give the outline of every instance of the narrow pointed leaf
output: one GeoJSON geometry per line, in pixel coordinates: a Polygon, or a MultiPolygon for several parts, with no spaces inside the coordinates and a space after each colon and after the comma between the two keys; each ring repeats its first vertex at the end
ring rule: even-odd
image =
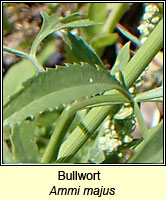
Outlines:
{"type": "Polygon", "coordinates": [[[126,29],[121,25],[119,24],[117,24],[116,27],[122,34],[134,43],[139,47],[141,46],[141,43],[139,39],[132,34],[126,29]]]}
{"type": "Polygon", "coordinates": [[[119,71],[123,71],[123,68],[128,64],[130,57],[130,42],[129,42],[125,44],[120,51],[117,57],[114,65],[111,71],[112,74],[114,74],[119,71]]]}
{"type": "Polygon", "coordinates": [[[161,163],[163,160],[163,121],[161,121],[158,125],[154,127],[150,130],[148,138],[144,141],[139,144],[136,149],[136,154],[132,157],[131,158],[128,162],[129,163],[161,163]]]}
{"type": "Polygon", "coordinates": [[[52,109],[62,104],[66,104],[70,103],[75,100],[101,93],[113,88],[116,85],[120,86],[118,81],[106,71],[98,69],[86,63],[82,63],[82,65],[78,64],[70,64],[64,67],[60,66],[55,69],[48,70],[47,72],[40,73],[35,76],[27,81],[23,84],[23,88],[11,97],[10,101],[4,106],[4,126],[8,124],[13,124],[17,122],[20,122],[29,116],[34,116],[38,113],[48,109],[52,109]]]}
{"type": "Polygon", "coordinates": [[[149,101],[158,100],[156,99],[161,100],[163,96],[163,87],[161,86],[162,87],[157,88],[141,93],[137,95],[136,94],[135,100],[138,102],[149,101]]]}
{"type": "Polygon", "coordinates": [[[99,65],[104,68],[106,67],[104,65],[100,58],[93,49],[82,37],[75,35],[71,33],[67,34],[64,33],[64,41],[68,46],[72,54],[81,62],[86,62],[92,65],[98,64],[99,65]]]}
{"type": "Polygon", "coordinates": [[[61,22],[66,23],[67,23],[77,20],[81,19],[82,18],[80,17],[85,15],[77,12],[75,13],[73,13],[68,16],[61,18],[61,22]]]}

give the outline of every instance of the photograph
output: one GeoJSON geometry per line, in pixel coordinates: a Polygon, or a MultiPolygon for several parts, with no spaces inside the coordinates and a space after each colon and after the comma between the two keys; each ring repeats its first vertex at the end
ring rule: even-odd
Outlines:
{"type": "MultiPolygon", "coordinates": [[[[160,1],[152,2],[145,1],[118,2],[106,1],[108,2],[64,1],[55,2],[33,1],[3,1],[2,6],[1,23],[2,35],[2,65],[1,69],[2,97],[1,166],[11,166],[70,165],[75,166],[80,165],[123,166],[154,165],[161,166],[165,165],[164,104],[163,94],[165,85],[163,76],[164,72],[164,40],[165,36],[164,25],[164,13],[165,3],[160,1]]],[[[53,185],[50,189],[50,194],[55,193],[55,188],[53,185]]],[[[99,177],[99,171],[95,171],[95,177],[99,177]]],[[[77,176],[77,172],[72,172],[74,177],[77,176]]],[[[108,189],[113,194],[115,189],[108,189]]]]}

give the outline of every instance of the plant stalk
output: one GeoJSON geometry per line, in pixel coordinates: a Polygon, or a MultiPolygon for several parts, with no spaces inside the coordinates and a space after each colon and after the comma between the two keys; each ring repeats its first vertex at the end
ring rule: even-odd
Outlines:
{"type": "Polygon", "coordinates": [[[44,70],[42,66],[40,65],[35,56],[32,56],[24,52],[18,50],[12,49],[6,46],[3,46],[3,50],[10,53],[15,54],[20,57],[27,59],[32,62],[34,66],[38,72],[43,72],[44,70]]]}
{"type": "MultiPolygon", "coordinates": [[[[66,108],[61,115],[56,125],[56,127],[55,129],[44,153],[41,162],[44,163],[49,163],[53,160],[56,160],[57,158],[58,152],[61,144],[68,128],[72,121],[77,111],[87,107],[87,106],[91,106],[101,104],[107,102],[111,103],[113,99],[112,100],[112,95],[105,95],[103,96],[99,96],[88,99],[86,99],[71,106],[66,108]]],[[[114,102],[112,103],[119,104],[123,104],[123,102],[126,102],[132,102],[133,104],[133,100],[129,93],[124,89],[121,88],[121,86],[117,87],[116,86],[112,86],[112,89],[116,89],[122,93],[126,98],[124,98],[122,102],[116,102],[118,101],[114,99],[114,102]]]]}
{"type": "MultiPolygon", "coordinates": [[[[129,89],[132,85],[145,69],[150,62],[151,62],[154,57],[160,50],[163,46],[163,19],[162,19],[150,35],[146,41],[140,48],[122,71],[122,72],[124,76],[126,85],[129,89]]],[[[75,154],[88,139],[89,137],[85,136],[78,126],[72,133],[72,135],[62,144],[59,155],[58,156],[59,160],[56,162],[63,162],[65,163],[69,161],[71,157],[75,155],[75,154]]],[[[107,106],[103,108],[94,108],[89,112],[85,118],[84,118],[82,123],[85,124],[88,129],[93,133],[100,125],[107,116],[109,113],[112,116],[121,108],[114,105],[115,106],[107,106]]]]}

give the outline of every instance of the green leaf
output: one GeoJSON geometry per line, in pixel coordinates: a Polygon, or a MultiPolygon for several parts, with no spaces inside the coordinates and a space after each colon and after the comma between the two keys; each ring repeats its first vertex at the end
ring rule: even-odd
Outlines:
{"type": "MultiPolygon", "coordinates": [[[[133,84],[151,61],[152,61],[153,58],[163,46],[163,21],[162,19],[150,35],[146,41],[140,48],[132,58],[122,72],[123,73],[125,78],[125,82],[128,88],[132,86],[133,84]]],[[[87,140],[91,135],[89,133],[89,137],[86,136],[88,135],[82,134],[82,130],[80,130],[80,127],[77,127],[72,133],[69,139],[68,139],[63,143],[60,151],[63,153],[59,153],[59,161],[57,159],[57,163],[60,162],[67,162],[80,148],[87,140]],[[64,160],[63,158],[64,155],[64,160]]],[[[83,120],[82,122],[86,125],[87,128],[93,132],[99,127],[108,114],[112,116],[119,110],[120,106],[116,105],[117,106],[111,106],[99,108],[95,108],[91,109],[87,115],[83,120]]]]}
{"type": "Polygon", "coordinates": [[[81,16],[85,16],[85,15],[77,12],[75,13],[73,13],[68,16],[61,18],[61,22],[66,23],[67,23],[77,20],[81,19],[81,16]]]}
{"type": "Polygon", "coordinates": [[[86,27],[95,25],[99,25],[99,23],[96,23],[87,19],[81,19],[83,20],[79,20],[68,23],[60,26],[54,31],[57,31],[61,29],[68,28],[70,28],[68,29],[73,28],[86,27]]]}
{"type": "Polygon", "coordinates": [[[38,45],[39,45],[44,38],[48,36],[48,34],[52,33],[51,30],[51,28],[55,27],[60,21],[60,19],[57,15],[53,14],[54,15],[48,16],[49,15],[45,12],[41,12],[41,17],[42,15],[43,21],[42,26],[38,34],[33,42],[31,49],[30,54],[32,54],[32,55],[36,53],[38,45]]]}
{"type": "Polygon", "coordinates": [[[36,71],[31,62],[27,60],[23,60],[18,63],[12,66],[7,73],[4,78],[3,83],[3,104],[5,104],[9,101],[9,97],[19,90],[20,88],[21,90],[21,83],[31,77],[36,73],[36,71]]]}
{"type": "Polygon", "coordinates": [[[98,69],[83,62],[82,65],[78,64],[69,64],[64,67],[60,66],[55,69],[51,69],[46,72],[40,73],[33,77],[23,84],[23,88],[11,97],[10,101],[4,106],[4,127],[8,124],[13,124],[17,122],[20,122],[29,116],[34,116],[38,113],[44,111],[48,109],[52,109],[62,104],[66,104],[70,103],[75,100],[83,98],[92,96],[96,94],[101,93],[110,89],[115,85],[120,86],[118,81],[115,80],[107,71],[98,69]]]}
{"type": "Polygon", "coordinates": [[[136,149],[135,148],[136,154],[127,162],[130,163],[161,163],[163,159],[163,122],[162,120],[159,124],[150,130],[148,138],[144,141],[139,144],[136,149]]]}
{"type": "Polygon", "coordinates": [[[161,100],[161,99],[163,96],[163,86],[161,86],[161,87],[150,90],[136,95],[135,100],[138,102],[150,101],[157,100],[161,100]]]}
{"type": "Polygon", "coordinates": [[[64,18],[60,18],[56,15],[55,14],[48,16],[48,14],[47,13],[43,11],[41,14],[43,19],[43,23],[41,28],[38,34],[33,42],[30,53],[31,55],[35,55],[37,50],[37,48],[44,38],[46,38],[48,35],[61,29],[68,28],[72,28],[85,27],[93,25],[96,25],[97,23],[87,20],[88,19],[79,20],[71,22],[71,21],[76,19],[78,17],[78,13],[77,13],[74,15],[73,13],[72,16],[69,16],[64,18]],[[69,20],[69,23],[60,25],[59,23],[62,22],[68,22],[69,20]]]}
{"type": "Polygon", "coordinates": [[[109,33],[113,32],[116,25],[120,20],[121,18],[127,10],[129,6],[128,3],[124,3],[124,2],[122,3],[110,3],[109,2],[108,7],[110,6],[110,10],[112,11],[109,12],[102,29],[102,32],[109,33]]]}
{"type": "Polygon", "coordinates": [[[119,24],[115,26],[117,27],[117,29],[126,37],[134,43],[139,47],[141,46],[141,43],[138,38],[131,34],[129,31],[119,24]]]}
{"type": "Polygon", "coordinates": [[[38,163],[38,154],[37,147],[35,143],[35,128],[34,124],[31,123],[33,122],[27,122],[25,121],[21,123],[20,126],[16,125],[13,128],[11,138],[13,150],[14,157],[18,162],[25,163],[38,163]]]}
{"type": "MultiPolygon", "coordinates": [[[[88,9],[87,18],[93,21],[100,23],[104,23],[105,20],[107,16],[107,8],[106,3],[90,3],[88,7],[88,9]]],[[[88,27],[85,29],[83,29],[84,35],[85,33],[87,40],[88,38],[88,41],[92,39],[92,38],[97,36],[101,31],[103,25],[102,24],[98,26],[94,26],[88,27]]]]}
{"type": "Polygon", "coordinates": [[[128,64],[130,57],[130,42],[129,42],[125,44],[121,49],[117,57],[114,65],[111,71],[111,74],[114,74],[119,71],[123,71],[123,68],[128,64]]]}
{"type": "MultiPolygon", "coordinates": [[[[15,93],[22,88],[22,82],[25,81],[36,74],[36,70],[33,65],[29,60],[24,59],[24,60],[21,61],[13,65],[8,71],[5,75],[3,81],[3,105],[5,104],[9,101],[9,97],[15,93]]],[[[49,57],[53,52],[54,54],[54,43],[52,40],[48,42],[43,49],[39,54],[37,57],[40,63],[43,64],[49,57]]]]}
{"type": "Polygon", "coordinates": [[[99,57],[90,45],[88,45],[86,41],[81,37],[78,36],[71,33],[66,34],[65,32],[64,35],[64,41],[68,46],[72,53],[79,61],[80,62],[86,62],[92,65],[98,64],[99,65],[104,68],[105,68],[104,64],[103,63],[99,57]]]}
{"type": "Polygon", "coordinates": [[[97,49],[105,47],[109,45],[111,45],[115,43],[118,38],[118,34],[114,33],[107,33],[105,34],[101,34],[93,39],[92,39],[90,43],[93,47],[95,49],[97,49]]]}

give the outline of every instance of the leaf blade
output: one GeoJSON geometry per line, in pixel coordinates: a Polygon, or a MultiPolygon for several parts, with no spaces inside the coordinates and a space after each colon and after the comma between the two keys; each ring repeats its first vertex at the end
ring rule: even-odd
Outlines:
{"type": "Polygon", "coordinates": [[[37,146],[35,143],[35,128],[34,124],[29,124],[28,122],[24,121],[24,122],[19,125],[21,126],[15,125],[13,128],[11,139],[13,151],[14,159],[15,157],[16,161],[23,163],[38,163],[38,153],[37,146]]]}
{"type": "Polygon", "coordinates": [[[149,101],[153,101],[153,99],[159,99],[163,97],[163,88],[162,86],[142,93],[136,95],[135,100],[138,102],[149,101]]]}
{"type": "Polygon", "coordinates": [[[112,74],[114,74],[119,71],[123,71],[123,68],[128,64],[130,57],[130,42],[127,42],[121,49],[117,57],[114,65],[111,71],[112,74]]]}
{"type": "Polygon", "coordinates": [[[163,158],[163,121],[161,121],[157,126],[152,128],[149,133],[149,137],[144,141],[139,144],[136,149],[137,153],[132,157],[131,158],[128,162],[129,163],[160,163],[163,158]]]}
{"type": "Polygon", "coordinates": [[[103,70],[99,71],[94,67],[85,63],[81,65],[79,64],[69,64],[68,67],[63,67],[61,66],[56,69],[48,70],[47,72],[41,73],[35,76],[24,83],[23,88],[16,93],[8,102],[4,107],[4,127],[8,124],[14,125],[16,122],[20,123],[21,121],[29,116],[34,116],[38,113],[48,109],[53,109],[58,106],[62,104],[67,104],[79,99],[92,96],[106,91],[113,87],[113,85],[119,84],[109,73],[103,70]]]}
{"type": "Polygon", "coordinates": [[[61,29],[68,28],[72,28],[85,27],[90,26],[98,24],[96,23],[86,19],[78,20],[76,20],[79,16],[77,12],[74,16],[74,13],[71,15],[67,17],[62,18],[58,17],[55,13],[49,16],[46,11],[45,13],[44,11],[40,13],[43,19],[43,23],[41,28],[35,39],[32,44],[30,52],[30,55],[34,56],[36,53],[37,49],[39,45],[42,41],[45,38],[50,34],[57,31],[61,29]],[[66,24],[59,25],[60,22],[64,23],[65,22],[69,22],[66,24]],[[71,21],[74,20],[76,21],[71,21]]]}
{"type": "Polygon", "coordinates": [[[69,49],[74,56],[81,62],[86,62],[92,65],[98,64],[99,65],[103,68],[105,68],[104,64],[103,63],[100,58],[93,49],[83,38],[78,36],[71,33],[68,34],[64,33],[64,42],[68,45],[69,49]]]}

